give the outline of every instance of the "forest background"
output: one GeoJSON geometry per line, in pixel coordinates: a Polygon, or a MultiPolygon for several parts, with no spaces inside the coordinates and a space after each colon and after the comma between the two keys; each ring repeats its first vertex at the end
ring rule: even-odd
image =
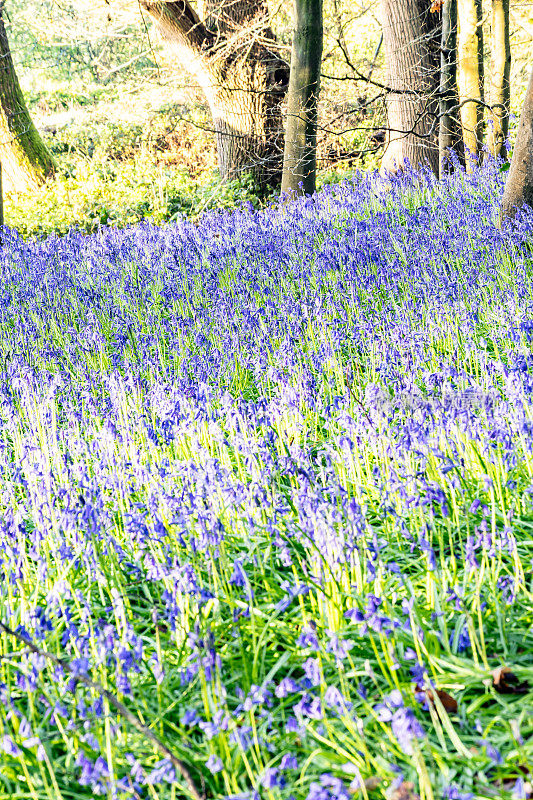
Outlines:
{"type": "MultiPolygon", "coordinates": [[[[75,224],[90,232],[102,224],[131,225],[146,217],[158,224],[184,214],[195,217],[212,207],[230,207],[247,200],[258,206],[269,198],[258,196],[250,175],[220,183],[211,117],[201,92],[163,46],[150,18],[135,0],[118,3],[107,0],[8,0],[3,10],[14,62],[33,120],[58,164],[57,175],[41,188],[15,192],[6,175],[5,221],[25,235],[62,233],[75,224]]],[[[318,138],[318,185],[351,177],[356,170],[377,167],[382,156],[386,109],[379,85],[386,81],[379,0],[352,2],[326,0],[324,7],[324,40],[318,138]]],[[[510,5],[511,51],[511,111],[519,115],[529,72],[533,37],[533,5],[523,0],[513,0],[510,5]]],[[[282,50],[289,61],[292,29],[292,7],[289,0],[283,0],[271,6],[271,24],[282,50]]],[[[487,67],[491,2],[484,2],[482,14],[487,67]]]]}

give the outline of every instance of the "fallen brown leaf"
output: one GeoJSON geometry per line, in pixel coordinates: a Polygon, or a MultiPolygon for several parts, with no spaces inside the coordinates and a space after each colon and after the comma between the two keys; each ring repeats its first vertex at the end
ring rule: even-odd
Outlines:
{"type": "MultiPolygon", "coordinates": [[[[453,697],[446,691],[437,689],[435,693],[445,710],[450,713],[455,713],[458,709],[458,704],[454,697],[453,697]]],[[[433,690],[428,690],[422,689],[417,685],[416,691],[425,695],[428,702],[435,706],[434,694],[433,690]]]]}
{"type": "MultiPolygon", "coordinates": [[[[381,778],[376,776],[372,776],[364,780],[364,788],[366,792],[371,792],[378,788],[381,783],[381,778]]],[[[352,782],[349,788],[350,792],[356,794],[361,791],[361,785],[357,779],[352,782]]]]}
{"type": "Polygon", "coordinates": [[[452,713],[456,712],[458,709],[458,704],[455,698],[445,691],[441,690],[436,690],[436,694],[446,711],[452,713]]]}
{"type": "Polygon", "coordinates": [[[406,781],[401,783],[390,796],[388,800],[420,800],[420,796],[415,791],[414,783],[406,781]]]}
{"type": "Polygon", "coordinates": [[[520,681],[518,677],[508,667],[502,666],[495,669],[492,673],[493,681],[493,685],[497,692],[504,694],[520,694],[525,693],[529,690],[529,685],[527,681],[520,681]]]}
{"type": "Polygon", "coordinates": [[[430,13],[436,13],[440,12],[444,3],[444,0],[433,0],[433,1],[430,7],[430,13]]]}

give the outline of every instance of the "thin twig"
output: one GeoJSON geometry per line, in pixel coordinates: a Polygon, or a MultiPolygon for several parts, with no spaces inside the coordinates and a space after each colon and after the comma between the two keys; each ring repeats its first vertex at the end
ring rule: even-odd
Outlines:
{"type": "Polygon", "coordinates": [[[371,426],[374,427],[374,423],[372,420],[368,411],[362,402],[359,398],[354,391],[350,381],[345,378],[345,382],[351,396],[361,408],[366,418],[371,426]]]}

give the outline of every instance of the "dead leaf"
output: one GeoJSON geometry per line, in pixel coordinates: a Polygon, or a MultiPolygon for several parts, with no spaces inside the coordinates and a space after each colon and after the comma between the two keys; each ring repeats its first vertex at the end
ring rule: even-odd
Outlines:
{"type": "MultiPolygon", "coordinates": [[[[449,713],[455,713],[458,709],[458,702],[446,691],[437,689],[435,693],[445,710],[449,713]]],[[[416,691],[424,695],[429,703],[435,706],[434,695],[433,690],[424,690],[417,686],[416,691]]]]}
{"type": "Polygon", "coordinates": [[[415,791],[414,783],[406,781],[401,783],[394,791],[390,796],[388,800],[420,800],[420,797],[415,791]]]}
{"type": "Polygon", "coordinates": [[[497,692],[504,694],[522,694],[527,692],[529,688],[528,681],[520,681],[518,677],[508,667],[502,666],[495,669],[492,673],[493,681],[493,685],[497,692]]]}
{"type": "Polygon", "coordinates": [[[430,7],[430,13],[436,13],[440,12],[444,3],[444,0],[433,0],[433,1],[430,7]]]}
{"type": "MultiPolygon", "coordinates": [[[[376,776],[372,776],[364,780],[364,788],[366,792],[371,792],[378,788],[381,783],[381,778],[376,776]]],[[[350,786],[349,789],[354,795],[361,791],[361,785],[359,779],[355,779],[350,786]]]]}
{"type": "Polygon", "coordinates": [[[444,690],[436,690],[436,694],[443,706],[446,711],[450,713],[455,713],[458,709],[458,705],[457,700],[444,690]]]}

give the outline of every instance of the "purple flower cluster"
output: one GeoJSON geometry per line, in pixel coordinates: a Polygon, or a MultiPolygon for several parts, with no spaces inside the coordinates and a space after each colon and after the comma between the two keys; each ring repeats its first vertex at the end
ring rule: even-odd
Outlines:
{"type": "Polygon", "coordinates": [[[215,798],[347,799],[346,764],[362,786],[378,777],[384,792],[398,774],[433,782],[433,796],[477,797],[478,785],[523,780],[515,766],[531,757],[527,721],[517,702],[496,696],[490,675],[504,657],[527,680],[523,648],[529,634],[533,491],[533,217],[526,211],[508,228],[492,224],[502,182],[495,164],[469,177],[459,173],[438,184],[429,175],[409,176],[388,186],[371,174],[278,208],[207,214],[197,225],[182,220],[159,229],[151,225],[29,242],[6,230],[0,256],[0,619],[61,660],[56,663],[3,636],[0,642],[0,773],[14,797],[23,762],[29,795],[73,789],[114,798],[185,796],[180,774],[86,679],[110,691],[151,729],[215,798]],[[459,710],[446,714],[427,699],[442,684],[455,694],[459,710]]]}

